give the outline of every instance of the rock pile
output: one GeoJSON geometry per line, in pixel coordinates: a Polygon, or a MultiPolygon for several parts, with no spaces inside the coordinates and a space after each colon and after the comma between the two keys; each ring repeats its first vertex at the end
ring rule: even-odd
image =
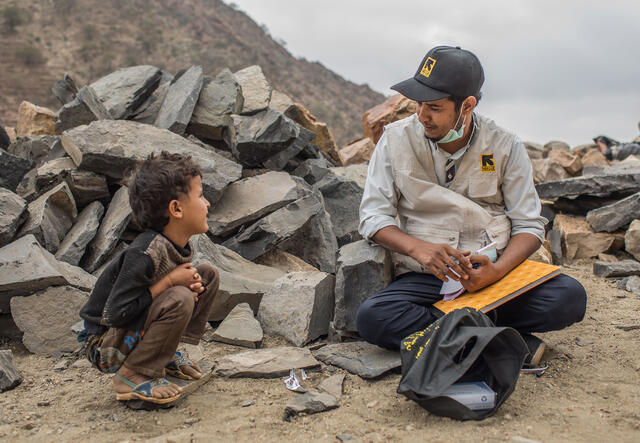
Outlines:
{"type": "MultiPolygon", "coordinates": [[[[0,317],[16,329],[2,334],[20,337],[31,352],[57,357],[74,351],[77,345],[70,327],[79,321],[78,312],[103,269],[126,248],[139,232],[131,216],[125,177],[138,160],[163,150],[191,156],[203,171],[203,192],[212,205],[209,215],[209,232],[193,238],[195,263],[209,262],[219,269],[222,283],[210,320],[220,325],[206,339],[259,349],[264,333],[281,336],[298,348],[328,333],[335,317],[340,328],[355,330],[355,312],[360,300],[390,280],[388,254],[359,240],[358,211],[366,174],[365,156],[357,159],[362,163],[340,167],[340,155],[328,127],[303,107],[270,86],[258,65],[233,73],[227,68],[210,78],[198,65],[173,75],[152,66],[138,66],[117,70],[81,88],[67,75],[52,88],[62,107],[56,112],[25,102],[19,107],[18,138],[0,152],[0,317]],[[369,281],[362,288],[358,283],[363,276],[369,281]],[[335,292],[339,293],[339,306],[335,306],[335,292]],[[374,274],[384,269],[383,278],[374,274]]],[[[283,356],[287,372],[294,360],[283,356]]],[[[320,364],[309,353],[310,367],[315,367],[320,364]]]]}

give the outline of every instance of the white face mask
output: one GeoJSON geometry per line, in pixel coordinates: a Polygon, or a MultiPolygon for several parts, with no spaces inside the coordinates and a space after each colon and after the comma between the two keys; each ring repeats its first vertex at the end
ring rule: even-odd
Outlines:
{"type": "Polygon", "coordinates": [[[449,143],[457,140],[462,138],[465,128],[465,124],[463,123],[458,131],[454,130],[458,123],[462,114],[462,108],[458,117],[452,129],[450,129],[446,135],[442,138],[437,141],[437,143],[449,143]]]}

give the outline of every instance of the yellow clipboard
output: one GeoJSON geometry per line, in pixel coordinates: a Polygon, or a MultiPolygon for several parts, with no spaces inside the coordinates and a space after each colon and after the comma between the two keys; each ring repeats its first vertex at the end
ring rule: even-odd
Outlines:
{"type": "Polygon", "coordinates": [[[446,314],[456,309],[467,307],[474,308],[484,313],[488,312],[538,285],[560,274],[560,267],[530,260],[526,260],[515,268],[501,279],[489,286],[479,291],[472,293],[465,292],[454,300],[448,301],[441,300],[434,304],[435,307],[446,314]]]}

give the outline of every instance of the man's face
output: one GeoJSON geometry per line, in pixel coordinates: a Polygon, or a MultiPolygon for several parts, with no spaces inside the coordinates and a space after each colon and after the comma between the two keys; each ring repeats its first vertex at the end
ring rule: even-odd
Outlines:
{"type": "MultiPolygon", "coordinates": [[[[425,128],[425,134],[427,138],[436,141],[444,137],[454,125],[459,115],[459,111],[455,112],[455,105],[453,101],[448,98],[444,98],[438,100],[426,102],[419,102],[417,114],[419,120],[425,128]]],[[[459,121],[457,126],[461,126],[461,121],[459,121]]],[[[453,128],[457,130],[459,128],[453,128]]]]}

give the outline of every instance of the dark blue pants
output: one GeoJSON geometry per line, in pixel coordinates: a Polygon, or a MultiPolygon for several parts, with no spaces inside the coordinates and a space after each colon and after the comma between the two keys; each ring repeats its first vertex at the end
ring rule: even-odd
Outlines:
{"type": "MultiPolygon", "coordinates": [[[[363,302],[357,311],[357,326],[360,336],[369,342],[390,349],[398,349],[402,339],[415,332],[423,329],[443,315],[438,309],[431,306],[443,297],[439,293],[443,282],[431,275],[411,272],[400,276],[386,288],[363,302]]],[[[495,309],[497,326],[509,326],[522,333],[543,332],[562,329],[583,319],[586,308],[586,293],[582,285],[576,280],[564,274],[561,274],[536,287],[495,309]]]]}

